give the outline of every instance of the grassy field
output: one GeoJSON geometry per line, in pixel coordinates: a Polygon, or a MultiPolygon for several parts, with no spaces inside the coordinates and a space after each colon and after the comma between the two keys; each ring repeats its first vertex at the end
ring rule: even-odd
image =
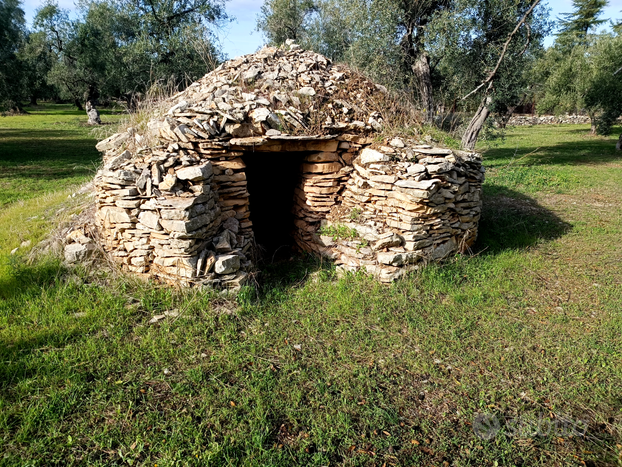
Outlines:
{"type": "MultiPolygon", "coordinates": [[[[100,157],[94,146],[97,140],[98,132],[102,135],[106,129],[99,128],[95,130],[86,124],[86,114],[69,105],[49,105],[36,108],[26,108],[30,115],[0,117],[0,206],[18,200],[26,200],[51,191],[58,191],[84,181],[95,173],[100,157]]],[[[105,125],[117,122],[123,116],[105,109],[101,109],[102,120],[105,125]]]]}
{"type": "MultiPolygon", "coordinates": [[[[0,274],[0,465],[380,465],[622,465],[622,248],[619,240],[622,233],[622,159],[614,152],[615,138],[587,137],[587,126],[546,126],[511,130],[503,142],[486,152],[485,210],[475,251],[386,287],[360,274],[335,280],[331,267],[308,258],[265,270],[256,289],[248,289],[234,302],[196,291],[177,291],[99,270],[65,270],[53,257],[30,266],[21,261],[25,246],[12,256],[7,253],[24,241],[40,239],[60,209],[69,209],[65,187],[88,176],[68,170],[78,159],[64,155],[76,137],[87,148],[87,131],[67,121],[68,135],[44,141],[52,157],[40,161],[64,176],[30,187],[27,200],[0,207],[0,255],[6,266],[0,274]],[[154,323],[149,320],[167,310],[175,313],[154,323]],[[44,195],[59,186],[60,195],[44,195]]],[[[0,136],[15,132],[62,119],[51,110],[49,114],[0,119],[0,136]]],[[[0,137],[0,167],[19,167],[19,145],[0,137]]],[[[97,160],[91,152],[85,167],[97,160]]],[[[23,197],[15,192],[7,201],[23,197]]]]}

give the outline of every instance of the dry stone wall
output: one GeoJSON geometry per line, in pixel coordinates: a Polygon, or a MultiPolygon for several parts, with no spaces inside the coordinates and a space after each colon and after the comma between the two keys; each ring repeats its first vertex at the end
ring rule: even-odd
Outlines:
{"type": "Polygon", "coordinates": [[[396,138],[387,141],[375,135],[385,122],[378,103],[385,91],[351,71],[331,64],[327,59],[290,43],[286,49],[266,48],[256,54],[229,61],[172,99],[167,114],[155,115],[144,129],[132,129],[112,136],[96,146],[104,153],[104,164],[95,181],[97,193],[97,224],[103,249],[126,270],[183,285],[198,284],[235,289],[244,284],[255,266],[256,248],[253,221],[253,193],[249,193],[247,163],[265,158],[265,170],[270,170],[269,154],[285,153],[300,160],[290,174],[296,185],[290,196],[293,217],[292,234],[298,249],[326,256],[348,271],[363,268],[383,281],[391,281],[425,261],[439,260],[469,247],[475,241],[481,209],[481,187],[484,177],[480,155],[424,145],[416,139],[396,138]]]}
{"type": "Polygon", "coordinates": [[[539,116],[533,115],[515,115],[510,118],[507,125],[514,126],[543,125],[541,124],[589,124],[591,121],[588,115],[580,115],[572,114],[570,115],[562,115],[558,116],[552,115],[543,115],[539,116]]]}

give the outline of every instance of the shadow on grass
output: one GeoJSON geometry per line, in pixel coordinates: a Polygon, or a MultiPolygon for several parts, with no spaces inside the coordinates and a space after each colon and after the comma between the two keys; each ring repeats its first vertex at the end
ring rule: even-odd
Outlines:
{"type": "MultiPolygon", "coordinates": [[[[480,221],[478,239],[473,248],[473,254],[496,255],[506,251],[529,249],[544,241],[549,241],[559,238],[571,230],[572,226],[565,222],[554,213],[526,195],[504,187],[494,186],[490,194],[485,194],[484,199],[482,217],[480,221]]],[[[261,267],[257,279],[257,297],[262,301],[277,300],[281,293],[285,294],[289,290],[302,286],[315,273],[333,274],[333,267],[331,263],[306,253],[288,261],[283,261],[261,267]]]]}
{"type": "Polygon", "coordinates": [[[0,299],[7,300],[14,298],[19,295],[27,297],[34,292],[37,292],[53,284],[66,273],[66,269],[59,260],[45,259],[35,264],[29,264],[23,263],[21,258],[12,256],[1,258],[0,259],[6,266],[7,272],[0,276],[0,299]]]}
{"type": "Polygon", "coordinates": [[[34,162],[52,163],[58,165],[95,160],[99,158],[99,154],[95,148],[96,140],[95,136],[85,135],[83,131],[67,129],[0,129],[0,163],[19,164],[26,164],[34,162]]]}
{"type": "MultiPolygon", "coordinates": [[[[25,116],[29,114],[38,115],[48,115],[71,116],[81,117],[86,123],[87,119],[87,115],[85,110],[80,110],[72,104],[63,104],[41,103],[39,105],[33,106],[28,105],[23,108],[28,113],[26,114],[12,116],[12,118],[18,118],[21,116],[25,116]]],[[[97,109],[100,115],[113,115],[126,114],[127,112],[123,108],[103,107],[99,106],[97,109]]]]}
{"type": "Polygon", "coordinates": [[[553,240],[562,236],[571,230],[572,226],[562,220],[553,212],[542,206],[535,200],[523,194],[507,188],[499,186],[493,188],[493,194],[488,194],[485,185],[482,217],[479,224],[478,239],[474,247],[475,253],[486,251],[487,254],[497,254],[507,250],[527,249],[543,241],[553,240]]]}
{"type": "Polygon", "coordinates": [[[257,293],[257,297],[262,298],[277,295],[290,289],[302,286],[316,272],[322,270],[326,270],[328,274],[333,267],[332,263],[307,253],[302,253],[292,256],[291,260],[285,260],[263,265],[256,277],[257,293]]]}
{"type": "MultiPolygon", "coordinates": [[[[7,335],[6,339],[0,339],[0,360],[5,362],[0,368],[0,391],[5,392],[22,380],[28,378],[41,371],[41,368],[34,368],[29,365],[28,360],[33,352],[39,351],[44,352],[66,344],[80,336],[79,329],[73,326],[58,328],[46,332],[46,326],[33,322],[32,332],[19,331],[10,338],[13,321],[20,321],[23,308],[27,308],[29,302],[36,302],[43,291],[62,283],[66,270],[59,261],[45,260],[33,265],[24,264],[11,257],[7,272],[0,277],[0,313],[6,314],[4,320],[7,325],[2,334],[7,335]]],[[[28,319],[37,320],[34,316],[28,319]]],[[[23,329],[23,323],[18,327],[23,329]]]]}

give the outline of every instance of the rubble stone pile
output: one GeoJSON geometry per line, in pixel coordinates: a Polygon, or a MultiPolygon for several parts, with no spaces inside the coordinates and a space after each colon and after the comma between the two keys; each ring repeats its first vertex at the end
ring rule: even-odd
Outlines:
{"type": "Polygon", "coordinates": [[[269,213],[282,220],[266,229],[287,229],[299,250],[324,255],[348,270],[363,268],[383,281],[391,281],[424,261],[439,260],[469,247],[475,241],[481,209],[481,188],[484,176],[480,155],[434,147],[412,138],[383,138],[381,133],[388,121],[383,103],[388,99],[386,90],[348,69],[290,42],[284,48],[268,48],[227,62],[171,99],[168,111],[157,114],[142,128],[132,128],[98,143],[97,148],[104,153],[104,163],[95,180],[97,195],[96,223],[102,248],[126,270],[183,285],[198,284],[235,289],[244,283],[255,266],[258,251],[253,213],[269,213]],[[288,188],[270,202],[260,196],[266,189],[272,193],[281,185],[288,188]],[[281,212],[270,212],[282,201],[289,207],[281,212]]]}

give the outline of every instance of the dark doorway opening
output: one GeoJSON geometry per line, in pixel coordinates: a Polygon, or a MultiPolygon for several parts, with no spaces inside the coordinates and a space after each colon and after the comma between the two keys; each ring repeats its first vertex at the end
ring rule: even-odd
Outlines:
{"type": "Polygon", "coordinates": [[[253,223],[253,229],[261,260],[268,262],[289,258],[293,250],[294,242],[292,235],[295,225],[292,211],[295,201],[295,188],[300,184],[301,176],[300,168],[305,154],[301,152],[255,152],[245,154],[243,158],[246,165],[246,174],[249,196],[250,219],[253,223]]]}

